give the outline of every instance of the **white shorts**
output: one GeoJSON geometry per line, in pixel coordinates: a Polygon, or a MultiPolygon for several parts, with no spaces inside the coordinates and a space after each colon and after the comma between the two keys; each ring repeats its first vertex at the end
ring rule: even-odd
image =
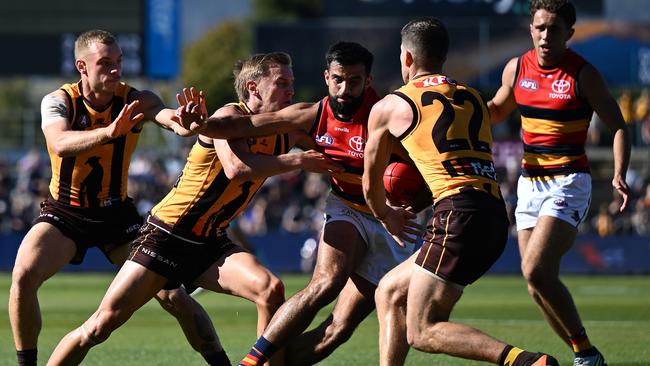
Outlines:
{"type": "Polygon", "coordinates": [[[408,258],[417,250],[417,246],[407,244],[406,247],[401,247],[374,216],[361,212],[350,207],[344,203],[335,195],[330,193],[327,199],[325,210],[325,225],[330,222],[337,221],[344,221],[353,224],[367,245],[367,251],[365,256],[355,271],[355,273],[372,283],[377,285],[382,277],[393,268],[408,258]]]}
{"type": "Polygon", "coordinates": [[[517,191],[518,199],[515,213],[517,230],[528,229],[535,226],[540,216],[551,216],[567,222],[576,227],[580,224],[586,215],[590,205],[591,197],[591,175],[586,173],[574,173],[564,176],[536,178],[519,177],[517,191]]]}

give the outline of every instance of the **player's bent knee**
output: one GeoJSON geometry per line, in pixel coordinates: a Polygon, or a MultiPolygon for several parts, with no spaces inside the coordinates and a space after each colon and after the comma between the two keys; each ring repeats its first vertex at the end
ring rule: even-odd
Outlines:
{"type": "Polygon", "coordinates": [[[20,266],[15,266],[12,272],[12,277],[11,290],[12,294],[17,296],[21,295],[21,293],[26,291],[30,292],[34,292],[39,288],[43,281],[42,277],[37,271],[33,270],[20,266]]]}
{"type": "Polygon", "coordinates": [[[531,291],[531,287],[535,290],[544,287],[549,280],[549,274],[545,271],[539,266],[527,266],[523,265],[522,268],[522,274],[528,283],[529,287],[529,292],[531,291]]]}
{"type": "Polygon", "coordinates": [[[408,345],[412,348],[418,349],[419,341],[419,332],[418,330],[414,330],[408,327],[407,328],[407,333],[406,331],[408,345]]]}
{"type": "Polygon", "coordinates": [[[124,312],[119,312],[112,310],[103,310],[99,309],[83,326],[83,328],[87,333],[88,339],[94,342],[104,342],[112,333],[116,329],[125,321],[124,317],[127,316],[124,312]]]}
{"type": "Polygon", "coordinates": [[[163,308],[164,309],[169,312],[173,312],[175,310],[171,295],[166,291],[162,291],[155,295],[156,299],[163,308]]]}
{"type": "Polygon", "coordinates": [[[190,297],[184,290],[179,288],[180,289],[168,290],[161,290],[156,294],[156,298],[162,307],[171,314],[176,316],[179,313],[184,311],[184,309],[191,309],[191,301],[190,297]]]}
{"type": "Polygon", "coordinates": [[[269,275],[259,282],[254,291],[256,294],[255,301],[258,305],[268,307],[277,307],[285,301],[285,290],[283,282],[280,279],[273,275],[269,275]]]}
{"type": "Polygon", "coordinates": [[[407,294],[406,290],[395,285],[395,283],[389,280],[385,281],[382,279],[379,284],[375,292],[375,301],[378,306],[387,306],[392,307],[397,306],[401,304],[405,304],[407,294]]]}
{"type": "Polygon", "coordinates": [[[81,335],[81,339],[80,344],[83,347],[92,347],[106,341],[109,335],[105,337],[101,337],[95,330],[93,327],[85,323],[78,328],[78,333],[79,331],[81,335]]]}
{"type": "Polygon", "coordinates": [[[82,346],[87,346],[91,347],[104,342],[109,338],[114,328],[112,327],[110,323],[103,321],[101,317],[97,317],[92,321],[88,321],[80,326],[79,331],[81,332],[82,346]]]}
{"type": "Polygon", "coordinates": [[[279,279],[277,277],[273,276],[268,287],[269,289],[267,297],[267,303],[277,305],[282,304],[285,300],[285,288],[283,282],[279,279]]]}

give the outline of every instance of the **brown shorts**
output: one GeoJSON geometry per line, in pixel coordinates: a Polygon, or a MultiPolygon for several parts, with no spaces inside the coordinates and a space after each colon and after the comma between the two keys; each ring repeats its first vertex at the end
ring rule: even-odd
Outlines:
{"type": "Polygon", "coordinates": [[[76,253],[70,264],[81,264],[89,247],[98,247],[110,261],[109,253],[118,247],[127,244],[136,237],[143,220],[130,198],[126,200],[109,206],[97,208],[82,208],[59,203],[50,197],[41,203],[41,212],[33,223],[46,222],[58,228],[63,234],[74,242],[77,248],[76,253]]]}
{"type": "Polygon", "coordinates": [[[148,222],[142,227],[138,236],[131,244],[131,250],[128,260],[138,263],[150,270],[166,277],[168,281],[164,288],[169,289],[177,288],[182,284],[187,288],[195,288],[192,283],[213,264],[230,251],[240,247],[230,241],[226,234],[213,241],[202,243],[191,242],[168,232],[148,222]]]}
{"type": "Polygon", "coordinates": [[[503,201],[481,192],[475,191],[467,191],[451,197],[446,198],[437,203],[434,209],[434,214],[428,225],[424,241],[415,263],[430,272],[448,281],[464,286],[472,283],[482,276],[493,265],[503,252],[507,241],[509,223],[503,201]]]}

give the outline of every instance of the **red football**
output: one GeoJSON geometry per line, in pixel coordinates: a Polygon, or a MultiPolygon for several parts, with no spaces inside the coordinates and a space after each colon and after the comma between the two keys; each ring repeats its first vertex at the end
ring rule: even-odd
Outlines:
{"type": "Polygon", "coordinates": [[[411,205],[418,194],[424,189],[426,189],[424,180],[416,167],[402,162],[393,162],[386,167],[383,178],[384,186],[389,200],[393,203],[406,206],[411,205]]]}

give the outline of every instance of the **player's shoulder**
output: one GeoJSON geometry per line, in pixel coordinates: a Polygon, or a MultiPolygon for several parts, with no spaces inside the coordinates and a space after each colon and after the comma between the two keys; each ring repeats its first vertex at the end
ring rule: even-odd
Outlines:
{"type": "Polygon", "coordinates": [[[410,110],[410,98],[405,94],[399,91],[395,91],[386,95],[374,104],[372,110],[380,111],[386,113],[399,113],[401,109],[410,110]]]}
{"type": "Polygon", "coordinates": [[[387,122],[392,125],[400,124],[404,121],[409,124],[412,120],[417,108],[412,100],[404,94],[394,92],[388,94],[378,101],[372,108],[370,114],[370,119],[376,123],[385,123],[387,122]]]}
{"type": "Polygon", "coordinates": [[[68,104],[68,96],[66,92],[62,89],[57,89],[45,95],[42,99],[43,103],[44,102],[52,100],[59,100],[61,99],[65,100],[66,104],[68,104]]]}

